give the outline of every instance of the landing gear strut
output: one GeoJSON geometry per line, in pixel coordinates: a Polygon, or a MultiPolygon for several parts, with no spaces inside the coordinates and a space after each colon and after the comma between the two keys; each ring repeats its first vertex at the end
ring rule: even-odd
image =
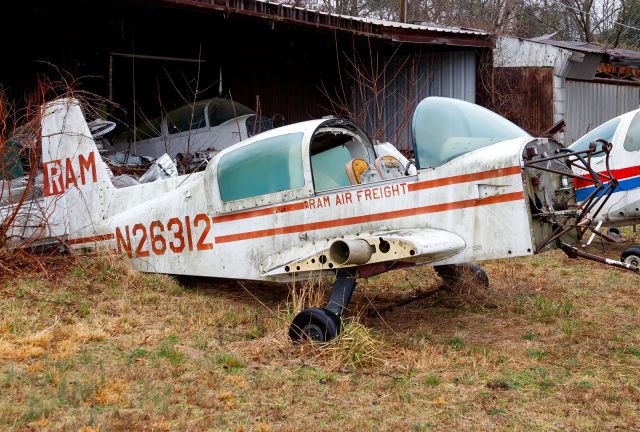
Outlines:
{"type": "Polygon", "coordinates": [[[339,269],[337,272],[336,278],[329,301],[324,308],[311,308],[305,309],[294,318],[289,330],[289,337],[295,342],[310,340],[316,342],[326,342],[338,336],[341,329],[342,322],[341,318],[350,301],[356,286],[356,274],[357,270],[354,266],[353,268],[339,269]]]}
{"type": "Polygon", "coordinates": [[[489,287],[489,279],[484,269],[480,266],[474,263],[464,263],[466,264],[433,266],[438,275],[442,278],[445,285],[452,287],[465,280],[485,287],[489,287]]]}

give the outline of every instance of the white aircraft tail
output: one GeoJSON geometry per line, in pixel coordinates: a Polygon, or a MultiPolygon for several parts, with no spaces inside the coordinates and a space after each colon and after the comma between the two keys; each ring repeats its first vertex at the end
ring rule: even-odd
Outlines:
{"type": "Polygon", "coordinates": [[[44,180],[44,188],[45,206],[49,225],[55,235],[71,238],[96,235],[95,225],[108,217],[108,209],[105,205],[116,191],[111,181],[109,169],[102,160],[86,122],[79,103],[76,99],[62,98],[46,104],[42,110],[42,169],[44,180]]]}

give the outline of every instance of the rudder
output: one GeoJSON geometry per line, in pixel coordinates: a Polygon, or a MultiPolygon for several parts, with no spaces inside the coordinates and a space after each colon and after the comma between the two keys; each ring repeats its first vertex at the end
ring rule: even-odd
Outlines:
{"type": "Polygon", "coordinates": [[[115,189],[111,181],[109,169],[102,160],[85,119],[78,101],[72,98],[62,98],[45,104],[42,109],[41,137],[42,147],[42,169],[44,181],[43,193],[47,212],[48,223],[55,235],[75,238],[97,234],[96,224],[109,217],[107,203],[111,199],[115,189]]]}

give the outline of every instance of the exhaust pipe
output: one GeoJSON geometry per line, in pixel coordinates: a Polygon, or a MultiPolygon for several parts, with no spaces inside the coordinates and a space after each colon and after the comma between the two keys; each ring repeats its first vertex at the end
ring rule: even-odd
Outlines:
{"type": "Polygon", "coordinates": [[[369,261],[375,249],[367,241],[360,239],[356,239],[352,240],[337,240],[330,246],[329,253],[331,260],[340,265],[354,265],[364,264],[369,261]]]}

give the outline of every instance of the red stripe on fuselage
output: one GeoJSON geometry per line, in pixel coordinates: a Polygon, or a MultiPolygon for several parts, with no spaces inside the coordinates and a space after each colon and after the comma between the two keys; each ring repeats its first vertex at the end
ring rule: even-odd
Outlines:
{"type": "MultiPolygon", "coordinates": [[[[522,169],[518,166],[508,167],[468,174],[459,175],[424,181],[406,184],[409,192],[438,187],[469,182],[519,174],[522,169]]],[[[305,200],[301,202],[235,213],[218,215],[213,218],[214,223],[226,222],[261,216],[294,211],[305,209],[305,200]]],[[[368,185],[358,185],[362,187],[368,185]]]]}
{"type": "Polygon", "coordinates": [[[217,244],[222,243],[238,241],[256,238],[295,233],[306,231],[339,227],[375,221],[401,218],[423,214],[440,212],[454,210],[471,207],[481,206],[524,199],[524,193],[520,191],[490,197],[481,199],[473,199],[406,209],[338,219],[329,220],[312,223],[295,225],[227,235],[219,236],[214,239],[217,244]]]}
{"type": "Polygon", "coordinates": [[[305,205],[304,201],[296,203],[283,205],[237,213],[219,215],[212,218],[214,223],[231,221],[260,216],[287,212],[304,209],[305,205]]]}
{"type": "MultiPolygon", "coordinates": [[[[640,166],[633,166],[631,167],[611,170],[613,177],[618,181],[633,177],[640,176],[640,166]]],[[[585,180],[579,179],[574,179],[574,185],[576,189],[592,186],[594,185],[593,183],[585,180]]],[[[586,173],[582,175],[585,177],[592,178],[590,174],[586,173]]],[[[607,175],[607,171],[601,171],[603,172],[598,172],[598,174],[607,175]]],[[[605,183],[609,180],[602,179],[605,183]]]]}
{"type": "Polygon", "coordinates": [[[511,167],[503,168],[474,173],[448,177],[408,184],[408,191],[414,191],[450,185],[474,181],[507,176],[518,174],[522,171],[519,166],[513,166],[511,167]]]}

